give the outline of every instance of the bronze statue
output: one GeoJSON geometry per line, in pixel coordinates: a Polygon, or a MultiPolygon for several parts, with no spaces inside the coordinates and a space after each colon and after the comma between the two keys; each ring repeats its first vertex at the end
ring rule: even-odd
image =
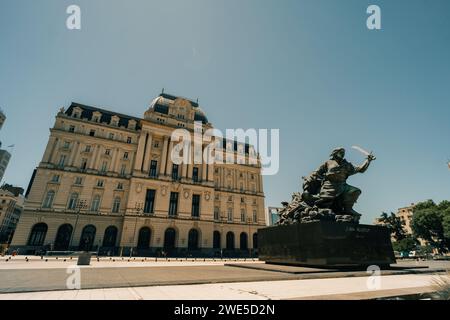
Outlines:
{"type": "Polygon", "coordinates": [[[364,163],[356,167],[345,159],[345,148],[337,148],[333,150],[330,156],[330,160],[327,161],[307,177],[303,177],[303,193],[294,193],[290,203],[282,202],[283,208],[279,211],[280,219],[279,224],[289,224],[298,222],[302,223],[320,220],[331,220],[339,222],[351,222],[358,223],[361,215],[352,209],[362,191],[361,190],[346,183],[348,177],[357,173],[362,173],[366,171],[372,161],[376,159],[374,155],[358,147],[353,147],[364,153],[367,157],[364,163]]]}

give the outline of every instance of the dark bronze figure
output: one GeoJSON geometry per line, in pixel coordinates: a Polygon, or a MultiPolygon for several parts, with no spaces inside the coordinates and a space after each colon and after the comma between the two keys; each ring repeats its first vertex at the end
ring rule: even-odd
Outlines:
{"type": "Polygon", "coordinates": [[[348,177],[357,173],[362,173],[366,171],[372,161],[376,159],[372,153],[367,153],[358,147],[355,147],[367,155],[365,162],[359,166],[354,166],[345,159],[345,150],[339,147],[331,152],[330,159],[313,172],[307,178],[303,177],[303,193],[293,193],[291,203],[282,202],[283,208],[279,211],[280,219],[279,224],[303,223],[312,221],[323,220],[330,220],[340,222],[351,222],[358,223],[361,215],[352,209],[362,191],[361,190],[346,183],[348,177]]]}

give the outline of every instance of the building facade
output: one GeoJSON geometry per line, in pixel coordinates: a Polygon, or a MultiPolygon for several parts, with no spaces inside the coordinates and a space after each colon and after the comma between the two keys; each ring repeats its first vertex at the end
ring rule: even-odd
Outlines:
{"type": "Polygon", "coordinates": [[[23,189],[21,188],[13,187],[9,185],[3,185],[0,189],[0,244],[8,244],[12,238],[24,206],[24,202],[23,189]]]}
{"type": "Polygon", "coordinates": [[[277,207],[268,207],[265,209],[266,219],[266,225],[268,226],[272,226],[277,224],[280,218],[279,217],[278,211],[282,209],[283,208],[277,207]]]}
{"type": "Polygon", "coordinates": [[[0,108],[0,130],[1,130],[6,119],[6,117],[3,111],[0,108]]]}
{"type": "Polygon", "coordinates": [[[240,158],[247,161],[229,164],[201,163],[190,163],[174,164],[171,155],[178,142],[171,140],[172,131],[178,128],[186,129],[193,138],[187,152],[194,158],[205,151],[207,143],[200,140],[200,150],[194,147],[195,131],[194,122],[200,123],[202,132],[213,127],[197,102],[163,93],[154,99],[142,119],[75,103],[66,110],[61,109],[51,130],[49,141],[41,162],[35,171],[27,193],[25,208],[14,236],[11,246],[30,253],[43,247],[49,250],[59,251],[72,250],[96,250],[111,254],[156,255],[160,254],[209,256],[218,254],[239,255],[255,254],[257,247],[257,229],[265,226],[263,185],[260,162],[249,164],[247,160],[254,152],[252,146],[225,141],[226,149],[216,152],[214,156],[240,158]]]}
{"type": "MultiPolygon", "coordinates": [[[[9,162],[11,158],[11,154],[6,150],[2,149],[0,149],[0,180],[1,182],[3,178],[6,170],[8,166],[9,162]]],[[[1,148],[1,144],[0,142],[0,146],[1,148]]]]}

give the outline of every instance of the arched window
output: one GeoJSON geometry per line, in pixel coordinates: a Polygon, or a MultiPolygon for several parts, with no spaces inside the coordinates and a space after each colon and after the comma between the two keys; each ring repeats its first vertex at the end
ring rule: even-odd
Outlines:
{"type": "Polygon", "coordinates": [[[121,201],[120,197],[116,197],[114,200],[112,211],[114,213],[119,213],[120,209],[121,201]]]}
{"type": "Polygon", "coordinates": [[[72,193],[69,199],[68,205],[68,209],[71,210],[75,210],[76,208],[76,207],[78,200],[78,193],[72,193]]]}
{"type": "Polygon", "coordinates": [[[175,229],[171,228],[167,228],[169,229],[166,229],[164,237],[164,249],[174,249],[176,246],[175,242],[176,240],[176,233],[175,229]]]}
{"type": "Polygon", "coordinates": [[[49,191],[48,191],[44,200],[43,204],[43,208],[52,208],[55,195],[55,191],[51,190],[49,191]]]}
{"type": "Polygon", "coordinates": [[[248,248],[248,241],[247,241],[248,239],[247,234],[244,232],[243,231],[240,235],[240,249],[243,250],[247,250],[248,248]]]}
{"type": "Polygon", "coordinates": [[[213,236],[213,248],[216,249],[220,249],[221,247],[221,235],[219,231],[214,231],[213,236]]]}
{"type": "Polygon", "coordinates": [[[197,250],[199,247],[199,234],[198,230],[194,229],[192,229],[189,231],[188,238],[188,249],[191,250],[197,250]]]}
{"type": "Polygon", "coordinates": [[[96,212],[100,211],[99,210],[101,199],[102,198],[98,195],[95,195],[92,202],[91,207],[91,211],[96,212]]]}
{"type": "Polygon", "coordinates": [[[92,225],[88,225],[83,228],[83,229],[79,245],[79,249],[85,251],[90,251],[92,248],[94,243],[96,232],[96,227],[92,225]]]}
{"type": "Polygon", "coordinates": [[[226,248],[229,250],[234,250],[235,247],[234,242],[234,233],[230,231],[230,232],[227,233],[226,238],[226,248]]]}
{"type": "Polygon", "coordinates": [[[105,229],[105,230],[102,247],[115,247],[118,231],[117,227],[113,226],[110,226],[105,229]]]}
{"type": "Polygon", "coordinates": [[[32,229],[29,237],[28,244],[30,246],[41,246],[45,243],[44,242],[48,228],[47,224],[43,223],[39,223],[34,225],[32,229]]]}
{"type": "Polygon", "coordinates": [[[58,251],[64,251],[69,249],[73,228],[70,224],[62,224],[58,229],[54,245],[54,249],[58,251]]]}
{"type": "Polygon", "coordinates": [[[150,228],[148,227],[142,227],[139,232],[137,247],[139,249],[148,249],[150,248],[151,232],[150,228]]]}
{"type": "Polygon", "coordinates": [[[258,237],[257,233],[254,233],[253,236],[253,248],[256,249],[258,248],[258,237]]]}

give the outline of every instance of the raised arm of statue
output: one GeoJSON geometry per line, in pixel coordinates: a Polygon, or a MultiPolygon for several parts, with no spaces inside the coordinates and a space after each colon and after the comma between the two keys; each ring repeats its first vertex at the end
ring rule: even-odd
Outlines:
{"type": "Polygon", "coordinates": [[[368,168],[371,162],[371,161],[375,160],[375,158],[371,153],[364,162],[359,166],[355,167],[355,173],[364,173],[368,168]]]}

